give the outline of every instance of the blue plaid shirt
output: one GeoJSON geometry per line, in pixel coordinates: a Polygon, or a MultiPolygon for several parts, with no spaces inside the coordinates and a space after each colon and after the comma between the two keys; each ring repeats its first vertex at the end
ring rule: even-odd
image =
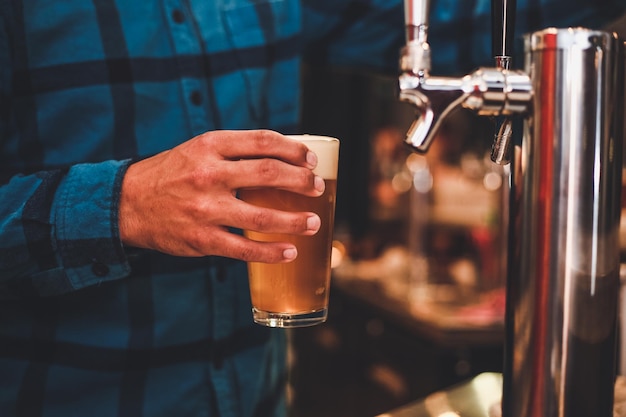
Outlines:
{"type": "MultiPolygon", "coordinates": [[[[403,36],[402,6],[398,0],[220,0],[0,0],[0,416],[103,416],[285,416],[284,386],[286,379],[284,332],[252,324],[245,263],[214,257],[185,259],[125,247],[120,243],[117,214],[121,179],[131,160],[152,155],[208,130],[267,128],[287,133],[298,132],[300,57],[309,53],[316,62],[394,73],[403,36]]],[[[478,65],[491,65],[488,0],[433,0],[430,38],[434,53],[434,72],[469,69],[478,65]]],[[[624,12],[624,2],[584,2],[580,0],[518,0],[521,31],[547,24],[596,26],[624,12]]]]}

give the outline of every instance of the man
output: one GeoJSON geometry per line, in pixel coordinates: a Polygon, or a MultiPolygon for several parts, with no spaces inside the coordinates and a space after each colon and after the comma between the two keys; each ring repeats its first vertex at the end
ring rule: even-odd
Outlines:
{"type": "MultiPolygon", "coordinates": [[[[270,186],[318,196],[325,185],[311,173],[317,157],[278,133],[297,133],[299,113],[299,67],[306,48],[317,62],[394,72],[404,32],[400,1],[188,0],[65,0],[5,0],[0,3],[0,373],[0,416],[284,416],[285,350],[284,333],[252,324],[244,261],[289,262],[298,252],[286,243],[262,244],[243,239],[238,228],[312,235],[320,225],[316,214],[275,212],[250,206],[236,199],[237,188],[270,186]]],[[[459,39],[449,34],[456,16],[467,12],[488,21],[488,9],[483,2],[460,2],[457,7],[433,1],[433,39],[442,34],[443,43],[459,39]]],[[[600,23],[625,7],[585,5],[570,22],[591,17],[600,23]]],[[[446,44],[438,63],[449,68],[464,56],[454,44],[446,44]]],[[[464,36],[463,41],[483,45],[485,37],[464,36]]],[[[545,4],[547,10],[561,3],[555,1],[545,4]]]]}

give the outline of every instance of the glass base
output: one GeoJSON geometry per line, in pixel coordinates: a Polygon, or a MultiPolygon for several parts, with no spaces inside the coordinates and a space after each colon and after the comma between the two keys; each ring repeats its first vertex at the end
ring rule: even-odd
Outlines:
{"type": "Polygon", "coordinates": [[[255,323],[270,327],[283,328],[306,327],[316,325],[325,322],[327,318],[327,308],[311,312],[301,313],[281,313],[261,311],[253,307],[252,309],[253,317],[255,323]]]}

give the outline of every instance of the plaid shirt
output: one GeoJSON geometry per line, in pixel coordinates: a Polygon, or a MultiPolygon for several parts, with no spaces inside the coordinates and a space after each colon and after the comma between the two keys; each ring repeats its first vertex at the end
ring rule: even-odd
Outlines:
{"type": "MultiPolygon", "coordinates": [[[[394,72],[404,34],[400,1],[297,0],[1,0],[0,5],[0,317],[0,416],[133,416],[284,416],[284,385],[286,380],[284,332],[252,324],[245,263],[214,257],[187,259],[123,247],[119,238],[117,212],[121,179],[131,160],[155,154],[207,130],[268,128],[287,133],[297,132],[299,113],[299,64],[305,51],[318,62],[394,72]]],[[[489,3],[485,0],[437,1],[432,2],[431,36],[435,72],[489,64],[489,3]]],[[[545,23],[595,25],[623,12],[623,5],[575,4],[577,0],[518,0],[523,29],[545,23]]]]}

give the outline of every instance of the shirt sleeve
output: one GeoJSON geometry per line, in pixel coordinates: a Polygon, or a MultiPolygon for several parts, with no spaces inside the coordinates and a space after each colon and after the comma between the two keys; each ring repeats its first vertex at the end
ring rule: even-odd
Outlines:
{"type": "Polygon", "coordinates": [[[130,269],[119,237],[118,220],[118,211],[121,182],[129,161],[108,161],[95,164],[79,164],[65,170],[51,170],[23,176],[16,176],[0,187],[0,289],[0,298],[56,295],[128,276],[130,269]]]}

